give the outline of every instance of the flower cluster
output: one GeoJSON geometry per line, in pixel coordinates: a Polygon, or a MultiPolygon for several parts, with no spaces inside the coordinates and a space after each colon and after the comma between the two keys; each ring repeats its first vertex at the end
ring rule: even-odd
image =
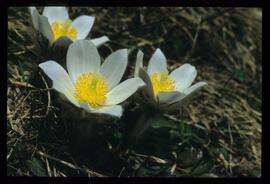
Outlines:
{"type": "Polygon", "coordinates": [[[146,101],[150,104],[164,111],[169,111],[173,110],[178,109],[186,103],[195,93],[197,91],[207,83],[205,82],[199,82],[191,86],[197,74],[195,67],[189,64],[184,64],[173,71],[169,74],[167,67],[167,63],[166,58],[160,49],[156,49],[150,60],[146,72],[143,66],[143,52],[139,50],[137,54],[137,57],[135,69],[135,76],[142,78],[146,85],[142,90],[142,95],[146,101]]]}
{"type": "MultiPolygon", "coordinates": [[[[94,23],[95,17],[92,16],[82,15],[78,17],[72,21],[69,17],[66,7],[45,7],[41,16],[35,7],[29,7],[30,14],[32,19],[33,26],[35,30],[43,35],[49,42],[49,44],[53,44],[55,42],[59,41],[61,37],[63,37],[73,42],[73,41],[85,39],[89,33],[94,23]]],[[[107,36],[102,36],[102,37],[90,40],[97,46],[101,45],[109,40],[107,36]]]]}
{"type": "Polygon", "coordinates": [[[202,87],[207,83],[201,82],[191,85],[197,74],[195,67],[189,64],[184,64],[170,73],[167,68],[167,63],[166,58],[160,49],[156,49],[149,62],[147,68],[143,67],[143,52],[139,50],[137,56],[134,77],[120,82],[127,67],[128,61],[128,54],[127,49],[121,49],[111,53],[101,65],[101,58],[98,52],[97,47],[109,40],[107,36],[103,36],[99,38],[90,40],[86,39],[93,25],[95,18],[91,16],[81,15],[72,21],[69,17],[66,7],[45,7],[41,16],[35,7],[29,7],[33,25],[36,32],[41,34],[52,44],[58,41],[62,38],[68,39],[73,43],[69,45],[66,55],[66,64],[67,72],[57,61],[49,60],[38,65],[53,82],[53,88],[64,95],[72,104],[90,113],[107,114],[112,116],[121,117],[123,112],[123,108],[120,104],[133,94],[139,89],[145,102],[155,108],[167,111],[178,109],[182,106],[202,87]]]}

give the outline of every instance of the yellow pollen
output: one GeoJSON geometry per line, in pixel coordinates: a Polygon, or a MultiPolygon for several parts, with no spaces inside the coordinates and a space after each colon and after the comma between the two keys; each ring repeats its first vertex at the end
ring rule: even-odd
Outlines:
{"type": "Polygon", "coordinates": [[[156,72],[152,74],[150,78],[151,78],[152,85],[153,87],[155,97],[158,93],[159,92],[163,91],[164,92],[170,92],[174,90],[175,90],[175,81],[168,75],[168,71],[164,71],[160,72],[156,72]]]}
{"type": "Polygon", "coordinates": [[[77,33],[78,35],[77,29],[73,26],[72,26],[71,22],[72,24],[71,20],[68,19],[62,22],[56,22],[58,21],[52,22],[52,28],[54,36],[55,41],[56,40],[60,37],[62,36],[66,36],[70,38],[74,38],[73,39],[77,38],[77,33]]]}
{"type": "Polygon", "coordinates": [[[75,97],[80,103],[84,103],[86,102],[89,106],[91,108],[96,108],[104,104],[106,97],[109,88],[107,83],[102,75],[95,73],[85,73],[81,75],[80,75],[76,81],[75,86],[75,97]]]}

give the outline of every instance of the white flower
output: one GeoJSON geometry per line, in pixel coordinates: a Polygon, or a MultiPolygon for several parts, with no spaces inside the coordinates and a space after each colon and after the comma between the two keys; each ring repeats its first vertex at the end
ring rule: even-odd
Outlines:
{"type": "Polygon", "coordinates": [[[107,57],[102,65],[97,49],[91,41],[87,40],[80,40],[71,44],[67,52],[67,68],[68,74],[59,64],[52,60],[39,64],[39,66],[53,82],[53,88],[59,92],[65,95],[68,100],[78,107],[80,107],[91,113],[100,113],[109,114],[114,116],[121,117],[123,111],[121,105],[117,105],[125,100],[134,93],[137,89],[146,84],[139,78],[134,78],[128,79],[118,84],[120,81],[126,69],[128,57],[127,49],[121,49],[114,52],[107,57]]]}
{"type": "Polygon", "coordinates": [[[195,67],[189,64],[185,64],[179,67],[173,71],[169,74],[167,68],[167,63],[166,58],[160,49],[156,49],[150,60],[147,69],[147,73],[143,68],[143,53],[139,50],[137,54],[137,58],[135,68],[135,77],[139,76],[139,77],[143,79],[146,85],[142,90],[142,94],[148,103],[163,110],[168,111],[178,109],[188,101],[195,93],[197,91],[207,83],[205,82],[199,82],[191,86],[197,74],[195,67]]]}
{"type": "MultiPolygon", "coordinates": [[[[71,21],[68,14],[66,7],[45,7],[41,16],[35,7],[28,7],[31,15],[33,25],[36,31],[40,32],[44,37],[48,39],[50,44],[57,40],[61,37],[64,36],[68,38],[73,41],[78,40],[85,39],[89,33],[93,25],[95,19],[96,18],[92,16],[82,15],[76,18],[75,20],[71,21]]],[[[98,38],[90,40],[97,46],[101,45],[109,40],[107,36],[103,36],[98,38]]]]}

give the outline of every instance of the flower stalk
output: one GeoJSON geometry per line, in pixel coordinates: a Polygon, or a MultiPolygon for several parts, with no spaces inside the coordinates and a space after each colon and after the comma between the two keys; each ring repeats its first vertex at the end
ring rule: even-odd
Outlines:
{"type": "Polygon", "coordinates": [[[151,123],[150,119],[154,118],[158,116],[163,113],[159,110],[160,109],[154,108],[150,106],[145,105],[140,114],[139,113],[139,117],[134,124],[133,130],[132,130],[130,138],[133,143],[134,140],[135,144],[143,135],[149,127],[151,124],[151,123]]]}

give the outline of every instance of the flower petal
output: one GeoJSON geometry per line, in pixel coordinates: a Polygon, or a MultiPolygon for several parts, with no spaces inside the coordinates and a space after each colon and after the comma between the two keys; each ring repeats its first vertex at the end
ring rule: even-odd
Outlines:
{"type": "Polygon", "coordinates": [[[94,44],[97,48],[98,47],[105,43],[109,41],[109,38],[106,36],[101,36],[101,37],[93,39],[90,40],[94,43],[94,44]]]}
{"type": "Polygon", "coordinates": [[[149,62],[147,70],[147,73],[150,75],[155,72],[159,72],[162,71],[167,70],[167,63],[166,58],[160,49],[158,48],[152,56],[149,62]]]}
{"type": "Polygon", "coordinates": [[[55,21],[57,21],[61,22],[66,20],[70,18],[69,17],[66,7],[58,7],[48,6],[50,7],[45,7],[43,11],[43,16],[47,17],[50,24],[55,21]]]}
{"type": "Polygon", "coordinates": [[[176,103],[171,104],[165,108],[169,111],[176,110],[188,104],[197,91],[202,87],[208,83],[205,82],[199,82],[195,84],[185,90],[184,92],[186,95],[185,97],[181,99],[176,103]]]}
{"type": "Polygon", "coordinates": [[[100,73],[105,77],[110,89],[111,89],[119,83],[126,69],[127,65],[128,56],[127,49],[122,49],[118,50],[109,55],[105,60],[100,69],[100,73]]]}
{"type": "Polygon", "coordinates": [[[34,11],[38,11],[37,10],[36,7],[28,7],[31,17],[33,25],[36,30],[38,30],[39,26],[38,28],[39,22],[38,23],[39,19],[37,15],[39,13],[37,12],[34,14],[34,11]]]}
{"type": "Polygon", "coordinates": [[[185,94],[183,93],[181,93],[177,91],[174,91],[170,92],[159,92],[157,95],[158,103],[161,104],[167,104],[174,103],[174,102],[179,100],[185,96],[185,94]]]}
{"type": "Polygon", "coordinates": [[[47,17],[40,15],[37,11],[33,11],[33,16],[37,16],[38,18],[38,29],[37,29],[44,37],[48,39],[50,44],[52,44],[54,40],[54,37],[53,32],[49,23],[47,17]]]}
{"type": "Polygon", "coordinates": [[[73,19],[72,25],[76,28],[78,33],[77,38],[78,39],[82,39],[86,38],[86,37],[89,33],[94,23],[95,17],[92,16],[82,15],[78,17],[74,20],[73,19]]]}
{"type": "Polygon", "coordinates": [[[92,111],[96,113],[107,114],[113,116],[115,116],[119,118],[122,116],[123,110],[122,106],[120,105],[112,105],[114,106],[109,106],[103,107],[97,110],[92,111]]]}
{"type": "Polygon", "coordinates": [[[50,25],[48,21],[47,17],[40,15],[35,7],[29,7],[29,11],[31,15],[32,20],[34,28],[39,32],[46,38],[48,39],[51,45],[54,40],[54,36],[50,25]]]}
{"type": "Polygon", "coordinates": [[[145,95],[145,98],[150,100],[151,101],[156,101],[156,99],[154,95],[151,79],[150,80],[149,76],[143,68],[140,68],[139,71],[139,77],[145,82],[146,86],[142,87],[143,95],[145,95]]]}
{"type": "Polygon", "coordinates": [[[62,66],[55,62],[55,61],[49,60],[38,65],[53,82],[53,88],[59,92],[65,95],[67,99],[73,103],[74,105],[79,106],[78,102],[77,101],[74,97],[74,90],[75,90],[71,80],[69,76],[62,66]]]}
{"type": "Polygon", "coordinates": [[[195,78],[197,74],[195,67],[189,64],[184,64],[173,71],[170,75],[171,78],[175,80],[176,90],[180,91],[181,92],[191,85],[195,78]]]}
{"type": "Polygon", "coordinates": [[[85,104],[81,104],[81,107],[87,111],[87,112],[92,113],[107,114],[113,116],[115,116],[119,118],[122,116],[123,110],[122,106],[121,105],[105,106],[100,107],[102,108],[94,109],[90,109],[87,104],[83,103],[85,104]]]}
{"type": "Polygon", "coordinates": [[[78,40],[70,45],[67,52],[67,69],[70,76],[73,82],[76,82],[77,77],[83,73],[90,72],[98,72],[100,67],[100,57],[98,53],[97,49],[93,43],[89,40],[78,40]]]}
{"type": "Polygon", "coordinates": [[[139,72],[139,68],[143,68],[143,57],[144,55],[142,51],[140,49],[137,54],[136,64],[135,65],[135,69],[134,76],[137,77],[139,72]]]}
{"type": "Polygon", "coordinates": [[[138,90],[137,89],[145,85],[145,83],[139,78],[132,78],[126,80],[115,87],[107,94],[107,99],[105,103],[105,105],[114,105],[118,104],[122,102],[132,95],[134,93],[138,90]]]}
{"type": "Polygon", "coordinates": [[[207,85],[207,83],[202,81],[200,82],[199,82],[195,84],[183,91],[185,94],[189,96],[194,94],[194,93],[200,89],[205,85],[207,85]]]}

